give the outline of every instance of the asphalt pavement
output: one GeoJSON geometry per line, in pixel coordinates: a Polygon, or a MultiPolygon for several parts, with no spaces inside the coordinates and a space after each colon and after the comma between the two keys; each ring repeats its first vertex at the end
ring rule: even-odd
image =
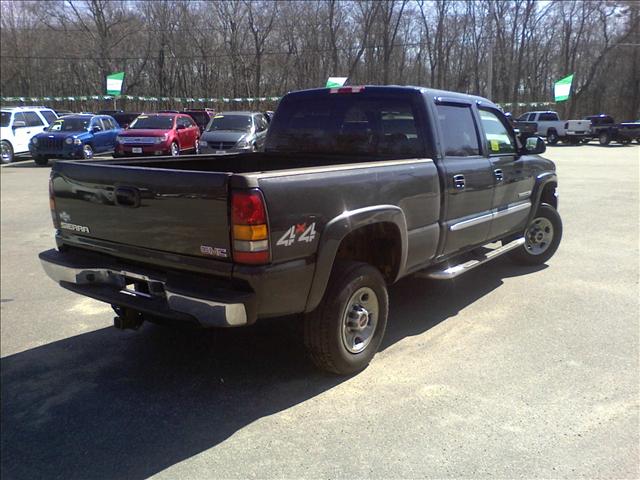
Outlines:
{"type": "Polygon", "coordinates": [[[1,475],[3,480],[49,478],[73,479],[210,478],[640,478],[639,257],[639,178],[640,146],[550,146],[544,156],[557,162],[564,237],[557,254],[543,267],[521,268],[502,258],[447,283],[408,278],[391,287],[389,327],[381,351],[364,373],[346,379],[316,372],[305,357],[298,325],[286,319],[266,322],[247,329],[216,331],[173,330],[146,324],[138,332],[114,330],[110,306],[66,292],[46,277],[38,262],[37,253],[55,246],[46,190],[50,168],[40,168],[28,161],[0,168],[1,194],[1,475]]]}

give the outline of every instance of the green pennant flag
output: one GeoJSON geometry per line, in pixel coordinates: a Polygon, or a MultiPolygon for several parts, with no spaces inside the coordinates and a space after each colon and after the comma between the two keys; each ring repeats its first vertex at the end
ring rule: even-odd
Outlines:
{"type": "Polygon", "coordinates": [[[117,72],[106,77],[107,83],[107,87],[106,91],[107,95],[120,95],[121,92],[125,74],[124,72],[117,72]]]}
{"type": "Polygon", "coordinates": [[[554,85],[554,98],[556,102],[565,101],[569,99],[571,88],[573,78],[574,74],[572,74],[558,81],[554,85]]]}
{"type": "Polygon", "coordinates": [[[348,77],[329,77],[326,84],[326,88],[331,88],[342,87],[346,81],[348,77]]]}

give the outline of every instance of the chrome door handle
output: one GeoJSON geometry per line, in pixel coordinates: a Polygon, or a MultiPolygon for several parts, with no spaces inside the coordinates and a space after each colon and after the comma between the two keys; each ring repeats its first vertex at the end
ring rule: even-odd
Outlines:
{"type": "Polygon", "coordinates": [[[458,174],[453,176],[453,182],[455,189],[460,190],[464,189],[465,187],[465,179],[464,175],[460,174],[458,174]]]}
{"type": "Polygon", "coordinates": [[[494,172],[495,177],[497,181],[498,182],[502,182],[504,179],[503,175],[503,171],[500,169],[495,169],[494,172]]]}

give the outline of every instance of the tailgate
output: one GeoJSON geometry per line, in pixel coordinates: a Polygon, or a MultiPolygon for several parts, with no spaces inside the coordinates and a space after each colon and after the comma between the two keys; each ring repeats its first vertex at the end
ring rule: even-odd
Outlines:
{"type": "Polygon", "coordinates": [[[57,212],[62,234],[72,234],[161,251],[230,261],[230,241],[227,202],[229,173],[161,169],[120,165],[59,162],[52,168],[52,179],[57,212]]]}
{"type": "Polygon", "coordinates": [[[588,132],[591,127],[591,122],[588,120],[568,120],[568,126],[566,129],[573,132],[588,132]]]}

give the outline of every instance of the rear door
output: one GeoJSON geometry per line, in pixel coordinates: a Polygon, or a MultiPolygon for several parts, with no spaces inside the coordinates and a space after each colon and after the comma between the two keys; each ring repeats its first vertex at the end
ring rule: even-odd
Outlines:
{"type": "Polygon", "coordinates": [[[107,128],[109,128],[103,122],[101,117],[94,117],[91,122],[90,126],[93,136],[93,147],[95,152],[105,152],[108,148],[108,142],[110,134],[107,128]],[[96,126],[101,130],[97,131],[92,131],[96,126]]]}
{"type": "Polygon", "coordinates": [[[445,236],[442,255],[448,255],[466,247],[483,244],[489,236],[492,215],[491,211],[494,185],[494,179],[489,159],[481,153],[479,138],[479,132],[474,118],[473,105],[456,99],[455,101],[444,101],[436,105],[442,160],[445,172],[445,203],[443,225],[445,236]]]}
{"type": "Polygon", "coordinates": [[[56,211],[62,223],[61,233],[66,237],[75,239],[75,243],[95,243],[99,241],[116,243],[166,252],[225,260],[230,260],[230,244],[228,210],[227,205],[229,173],[153,168],[148,161],[141,160],[139,164],[129,161],[132,166],[121,165],[114,161],[102,163],[60,162],[54,166],[52,179],[56,202],[56,211]]]}
{"type": "Polygon", "coordinates": [[[253,115],[254,126],[255,124],[256,140],[256,145],[258,150],[262,151],[263,149],[266,137],[268,126],[266,119],[263,114],[253,115]]]}
{"type": "Polygon", "coordinates": [[[534,182],[533,173],[517,152],[517,145],[515,137],[506,119],[502,113],[492,108],[480,107],[478,111],[484,139],[484,151],[490,161],[495,184],[495,188],[492,202],[493,216],[489,237],[494,238],[524,228],[531,206],[531,194],[534,182]]]}

